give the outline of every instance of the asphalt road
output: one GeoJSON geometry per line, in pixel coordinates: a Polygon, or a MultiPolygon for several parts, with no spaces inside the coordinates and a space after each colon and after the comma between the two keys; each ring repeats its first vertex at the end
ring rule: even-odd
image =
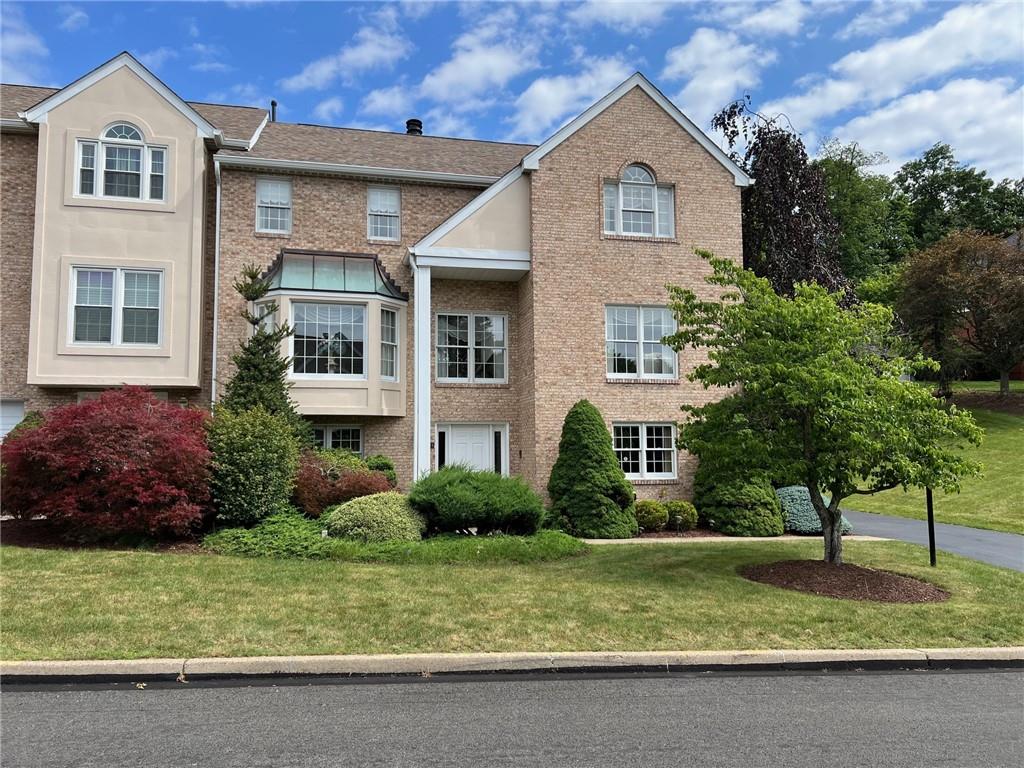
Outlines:
{"type": "MultiPolygon", "coordinates": [[[[994,565],[1024,571],[1024,536],[1011,533],[972,528],[964,526],[935,523],[937,550],[945,550],[994,565]]],[[[890,538],[928,546],[928,534],[926,521],[879,514],[858,512],[844,509],[843,513],[851,522],[854,533],[890,538]]]]}
{"type": "Polygon", "coordinates": [[[117,766],[315,767],[320,766],[522,766],[609,768],[668,766],[784,766],[788,768],[831,766],[1020,766],[1024,757],[1024,671],[729,674],[629,677],[547,677],[236,687],[4,690],[1,764],[12,767],[61,766],[113,768],[117,766]]]}

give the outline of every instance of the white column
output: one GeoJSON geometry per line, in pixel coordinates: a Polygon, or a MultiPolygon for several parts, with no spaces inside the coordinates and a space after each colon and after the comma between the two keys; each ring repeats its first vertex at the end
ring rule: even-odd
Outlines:
{"type": "Polygon", "coordinates": [[[414,434],[413,474],[415,480],[430,471],[431,415],[430,392],[431,380],[431,280],[430,267],[417,265],[414,256],[412,260],[414,275],[414,434]]]}

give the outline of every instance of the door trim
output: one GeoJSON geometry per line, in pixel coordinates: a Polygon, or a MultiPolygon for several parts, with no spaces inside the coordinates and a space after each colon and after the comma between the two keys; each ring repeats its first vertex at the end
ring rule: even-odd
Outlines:
{"type": "MultiPolygon", "coordinates": [[[[501,432],[501,475],[510,476],[510,426],[508,422],[455,422],[449,421],[434,423],[434,435],[433,466],[434,470],[438,469],[440,438],[440,433],[445,431],[447,440],[447,434],[452,427],[464,426],[469,427],[486,427],[490,429],[492,437],[495,432],[501,432]]],[[[493,464],[493,443],[492,441],[490,455],[493,464]]]]}

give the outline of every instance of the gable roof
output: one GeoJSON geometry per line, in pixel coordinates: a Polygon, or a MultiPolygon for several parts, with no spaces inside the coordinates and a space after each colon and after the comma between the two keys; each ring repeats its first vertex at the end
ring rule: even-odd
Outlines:
{"type": "Polygon", "coordinates": [[[640,88],[686,131],[728,171],[732,174],[737,186],[749,186],[753,180],[708,136],[695,124],[640,72],[636,72],[578,116],[564,126],[523,158],[522,163],[523,170],[537,170],[541,159],[607,109],[634,88],[640,88]]]}
{"type": "Polygon", "coordinates": [[[123,68],[129,69],[193,123],[204,138],[214,138],[218,132],[214,125],[183,100],[129,53],[124,51],[68,85],[60,89],[33,106],[18,114],[28,122],[35,123],[45,122],[47,113],[113,73],[123,68]]]}

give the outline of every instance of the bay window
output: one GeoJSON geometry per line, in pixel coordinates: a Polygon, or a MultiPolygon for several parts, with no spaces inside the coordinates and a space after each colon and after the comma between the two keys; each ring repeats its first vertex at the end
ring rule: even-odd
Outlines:
{"type": "Polygon", "coordinates": [[[437,315],[437,380],[443,382],[493,382],[502,383],[507,381],[507,317],[501,314],[444,313],[437,315]]]}
{"type": "Polygon", "coordinates": [[[664,337],[674,334],[676,330],[676,321],[670,310],[664,307],[608,306],[606,310],[606,369],[608,377],[628,379],[632,378],[675,379],[677,375],[677,353],[670,347],[661,342],[664,337]]]}
{"type": "Polygon", "coordinates": [[[299,302],[292,302],[293,349],[292,354],[293,373],[302,376],[332,376],[348,378],[366,378],[365,356],[366,346],[366,306],[358,304],[299,302]]]}
{"type": "Polygon", "coordinates": [[[106,130],[100,140],[81,140],[77,142],[76,174],[77,182],[77,195],[85,197],[97,197],[127,199],[154,202],[163,202],[165,198],[166,158],[166,147],[146,145],[142,133],[134,126],[127,123],[117,123],[106,130]]]}
{"type": "Polygon", "coordinates": [[[635,164],[627,167],[618,182],[605,182],[603,189],[603,230],[605,234],[671,238],[675,236],[674,225],[674,191],[672,186],[657,184],[653,173],[644,166],[635,164]]]}
{"type": "Polygon", "coordinates": [[[671,424],[643,423],[617,423],[612,426],[613,447],[621,468],[629,479],[675,479],[677,475],[677,455],[675,445],[675,426],[671,424]]]}
{"type": "Polygon", "coordinates": [[[397,322],[398,314],[394,309],[381,308],[381,377],[392,381],[397,380],[398,362],[398,333],[397,322]]]}
{"type": "Polygon", "coordinates": [[[71,338],[74,343],[122,345],[156,345],[160,343],[162,303],[162,272],[157,270],[144,270],[113,268],[74,267],[72,271],[71,292],[71,338]]]}

